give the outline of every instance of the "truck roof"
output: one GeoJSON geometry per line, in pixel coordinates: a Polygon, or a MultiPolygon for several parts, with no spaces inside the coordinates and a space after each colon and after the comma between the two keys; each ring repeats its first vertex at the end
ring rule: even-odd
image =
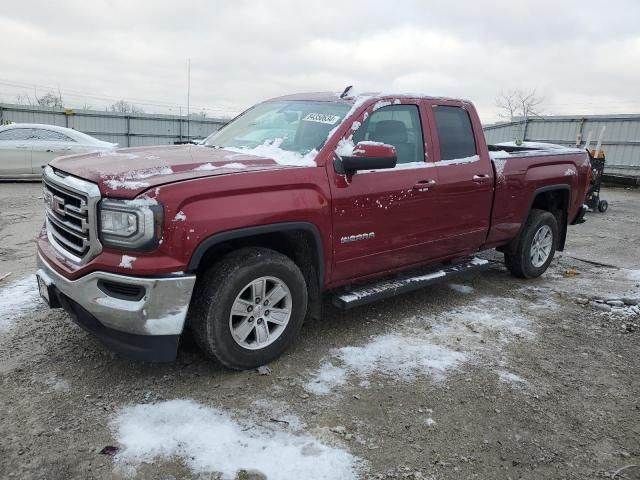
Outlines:
{"type": "Polygon", "coordinates": [[[311,92],[291,94],[269,99],[268,101],[312,101],[339,102],[351,104],[358,100],[366,97],[372,99],[385,97],[410,98],[419,98],[443,100],[459,101],[471,103],[470,101],[458,98],[439,96],[416,92],[409,92],[380,91],[376,92],[363,92],[358,94],[350,95],[344,98],[340,98],[341,92],[311,92]]]}

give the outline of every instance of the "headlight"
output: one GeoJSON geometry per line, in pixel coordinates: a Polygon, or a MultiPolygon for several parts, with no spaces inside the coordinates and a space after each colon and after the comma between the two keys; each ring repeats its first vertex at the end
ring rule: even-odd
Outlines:
{"type": "Polygon", "coordinates": [[[104,246],[134,250],[148,250],[157,247],[161,234],[163,211],[161,204],[148,204],[134,200],[118,200],[109,199],[101,201],[100,212],[100,227],[101,239],[104,246]]]}

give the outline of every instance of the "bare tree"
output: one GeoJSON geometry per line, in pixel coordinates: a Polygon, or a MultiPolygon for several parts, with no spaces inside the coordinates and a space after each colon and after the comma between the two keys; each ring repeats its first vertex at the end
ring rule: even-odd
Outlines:
{"type": "Polygon", "coordinates": [[[35,104],[39,106],[47,107],[64,108],[64,103],[62,97],[60,93],[56,94],[53,92],[49,92],[39,98],[34,91],[35,104]]]}
{"type": "Polygon", "coordinates": [[[124,100],[119,100],[108,107],[107,110],[108,111],[119,113],[143,113],[143,110],[131,103],[124,100]]]}
{"type": "Polygon", "coordinates": [[[542,105],[544,101],[543,97],[538,96],[536,90],[526,91],[519,89],[513,89],[515,90],[501,91],[495,100],[495,104],[500,110],[499,116],[513,122],[516,117],[521,117],[525,120],[533,116],[539,116],[542,112],[542,105]]]}
{"type": "Polygon", "coordinates": [[[198,112],[192,112],[189,114],[189,118],[198,119],[204,119],[208,117],[207,113],[205,109],[202,109],[198,112]]]}
{"type": "Polygon", "coordinates": [[[30,96],[26,93],[24,94],[17,94],[16,99],[16,103],[20,105],[32,105],[32,102],[30,96]]]}

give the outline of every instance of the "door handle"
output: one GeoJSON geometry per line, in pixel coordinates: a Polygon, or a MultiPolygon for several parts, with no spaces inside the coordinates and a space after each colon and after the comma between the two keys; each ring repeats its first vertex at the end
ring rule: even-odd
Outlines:
{"type": "Polygon", "coordinates": [[[416,183],[413,187],[413,189],[421,192],[425,192],[430,191],[428,190],[436,185],[436,181],[432,179],[430,180],[422,180],[416,183]]]}
{"type": "Polygon", "coordinates": [[[16,148],[23,149],[27,149],[30,147],[27,145],[17,145],[16,148]]]}
{"type": "Polygon", "coordinates": [[[474,182],[479,183],[485,182],[489,180],[490,180],[490,176],[487,174],[477,174],[472,177],[472,178],[474,182]]]}

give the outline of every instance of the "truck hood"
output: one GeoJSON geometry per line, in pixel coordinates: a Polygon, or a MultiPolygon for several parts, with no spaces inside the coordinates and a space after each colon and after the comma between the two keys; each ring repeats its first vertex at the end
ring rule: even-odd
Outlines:
{"type": "Polygon", "coordinates": [[[147,189],[178,181],[236,173],[294,168],[301,168],[301,165],[284,165],[270,158],[195,145],[140,147],[97,152],[60,157],[51,162],[51,166],[66,173],[97,183],[103,195],[118,198],[134,198],[147,189]]]}

